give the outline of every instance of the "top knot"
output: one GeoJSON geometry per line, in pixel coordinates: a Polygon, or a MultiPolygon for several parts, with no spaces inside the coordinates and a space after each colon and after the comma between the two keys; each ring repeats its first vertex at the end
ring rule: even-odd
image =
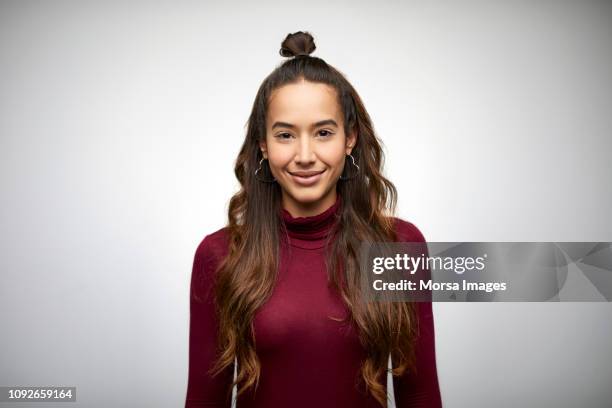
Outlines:
{"type": "Polygon", "coordinates": [[[280,55],[288,58],[292,57],[309,56],[316,48],[312,35],[307,32],[298,31],[298,32],[288,34],[281,44],[280,55]]]}

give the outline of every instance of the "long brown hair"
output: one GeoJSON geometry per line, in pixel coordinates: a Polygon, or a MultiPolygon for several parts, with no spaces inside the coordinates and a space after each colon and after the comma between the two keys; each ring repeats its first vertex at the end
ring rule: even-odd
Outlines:
{"type": "Polygon", "coordinates": [[[388,359],[391,354],[393,363],[392,375],[402,375],[406,369],[414,367],[415,359],[413,344],[416,333],[415,306],[409,302],[363,302],[360,287],[359,247],[362,241],[377,242],[391,242],[397,239],[392,216],[395,212],[397,193],[395,186],[381,174],[384,157],[380,142],[375,133],[369,116],[357,92],[340,72],[320,58],[308,55],[316,49],[313,37],[307,32],[298,32],[288,35],[281,44],[280,55],[290,58],[275,69],[262,83],[257,93],[248,122],[246,136],[236,160],[234,172],[242,187],[230,200],[228,215],[229,250],[227,256],[219,265],[215,287],[215,299],[219,323],[219,358],[210,371],[214,376],[237,360],[237,377],[228,392],[237,384],[239,395],[251,386],[257,388],[260,372],[260,364],[255,349],[252,321],[257,310],[270,296],[277,275],[280,235],[285,229],[279,214],[281,203],[281,188],[278,183],[265,183],[257,179],[254,173],[262,158],[259,142],[266,138],[266,119],[269,97],[275,89],[304,79],[311,82],[328,84],[336,90],[344,121],[344,131],[357,130],[358,136],[352,154],[360,169],[355,178],[338,181],[336,188],[342,199],[339,221],[333,231],[337,234],[326,253],[328,277],[332,287],[338,292],[350,311],[349,318],[358,330],[360,341],[366,351],[367,358],[362,362],[361,375],[369,391],[383,407],[387,407],[387,396],[383,381],[387,373],[388,359]]]}

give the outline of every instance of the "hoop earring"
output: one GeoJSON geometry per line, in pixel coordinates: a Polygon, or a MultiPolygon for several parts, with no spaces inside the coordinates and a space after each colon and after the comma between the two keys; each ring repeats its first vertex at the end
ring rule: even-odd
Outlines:
{"type": "Polygon", "coordinates": [[[273,176],[271,180],[258,177],[258,173],[262,170],[262,163],[264,160],[268,160],[266,158],[262,158],[259,163],[259,167],[256,169],[254,173],[255,177],[258,181],[268,183],[272,183],[276,182],[276,180],[273,176]]]}
{"type": "MultiPolygon", "coordinates": [[[[351,176],[344,176],[344,170],[346,170],[346,165],[340,177],[341,180],[348,180],[352,179],[356,177],[360,170],[360,168],[356,163],[354,157],[350,154],[347,155],[351,158],[352,165],[353,165],[356,169],[351,176]]],[[[349,167],[351,163],[349,161],[349,167]]]]}

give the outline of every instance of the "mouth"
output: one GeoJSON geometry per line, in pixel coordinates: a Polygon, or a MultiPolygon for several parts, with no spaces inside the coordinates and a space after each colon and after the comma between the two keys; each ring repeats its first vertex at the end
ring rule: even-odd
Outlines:
{"type": "Polygon", "coordinates": [[[309,186],[314,184],[320,180],[323,173],[327,170],[323,170],[319,171],[307,171],[289,172],[294,182],[303,186],[309,186]]]}

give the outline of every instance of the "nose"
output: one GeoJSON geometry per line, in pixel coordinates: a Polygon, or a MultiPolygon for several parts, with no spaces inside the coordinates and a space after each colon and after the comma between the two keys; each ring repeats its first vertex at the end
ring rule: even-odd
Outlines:
{"type": "Polygon", "coordinates": [[[312,144],[311,137],[301,137],[298,146],[298,150],[296,154],[296,162],[301,165],[307,165],[311,164],[315,162],[315,156],[312,144]]]}

